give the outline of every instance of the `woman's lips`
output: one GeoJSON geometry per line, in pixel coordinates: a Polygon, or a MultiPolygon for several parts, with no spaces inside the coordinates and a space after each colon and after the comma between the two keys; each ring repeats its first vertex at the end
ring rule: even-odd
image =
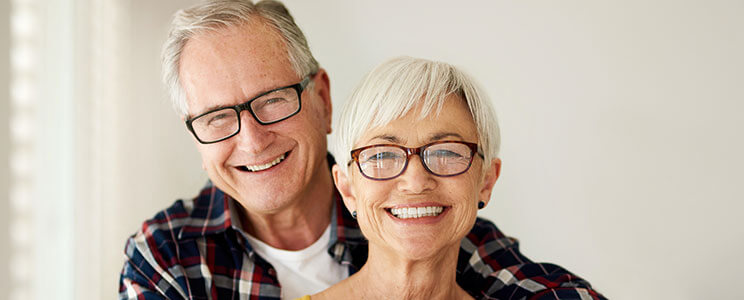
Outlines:
{"type": "Polygon", "coordinates": [[[413,207],[393,208],[387,209],[391,214],[397,218],[402,219],[416,218],[429,217],[435,217],[439,215],[443,212],[446,207],[442,206],[422,206],[418,207],[413,207]]]}

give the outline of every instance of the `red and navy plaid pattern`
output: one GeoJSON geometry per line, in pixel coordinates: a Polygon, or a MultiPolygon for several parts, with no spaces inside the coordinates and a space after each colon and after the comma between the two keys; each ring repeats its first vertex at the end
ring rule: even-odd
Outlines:
{"type": "MultiPolygon", "coordinates": [[[[126,261],[121,273],[119,299],[280,299],[281,287],[273,267],[253,251],[242,230],[231,224],[229,201],[236,201],[209,182],[197,197],[189,201],[178,200],[171,206],[143,224],[141,229],[127,240],[125,249],[126,261]]],[[[515,239],[504,236],[492,222],[478,218],[472,230],[462,241],[457,265],[457,283],[476,299],[606,299],[593,290],[588,282],[553,264],[533,263],[519,252],[518,243],[515,239]]],[[[338,263],[348,266],[350,275],[354,273],[366,262],[368,246],[356,222],[344,207],[337,191],[334,195],[334,212],[332,216],[332,229],[328,252],[338,263]]],[[[329,164],[334,163],[329,154],[329,164]]]]}

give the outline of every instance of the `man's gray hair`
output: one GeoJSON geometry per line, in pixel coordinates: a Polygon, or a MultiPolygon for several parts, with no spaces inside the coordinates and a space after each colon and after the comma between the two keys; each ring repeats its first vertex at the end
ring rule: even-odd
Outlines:
{"type": "MultiPolygon", "coordinates": [[[[479,146],[487,163],[498,156],[500,144],[500,136],[499,127],[495,112],[487,96],[471,77],[452,65],[446,63],[410,57],[398,57],[385,62],[373,69],[356,88],[345,105],[337,129],[333,152],[341,166],[345,166],[351,160],[350,151],[364,134],[370,129],[383,126],[396,119],[402,117],[417,106],[422,105],[419,118],[423,119],[432,113],[439,114],[448,95],[456,95],[466,102],[476,126],[479,146]]],[[[349,168],[341,167],[346,173],[349,168]]]]}
{"type": "Polygon", "coordinates": [[[283,39],[287,47],[289,61],[299,77],[318,72],[319,66],[309,48],[305,37],[300,28],[296,25],[292,16],[281,2],[270,0],[261,1],[255,4],[248,0],[208,0],[189,8],[176,12],[172,21],[170,33],[164,45],[162,54],[163,72],[163,80],[168,90],[174,108],[180,115],[188,115],[188,105],[185,93],[180,83],[179,66],[182,52],[189,39],[198,34],[208,31],[214,31],[222,28],[242,26],[253,20],[259,20],[275,29],[283,39]]]}

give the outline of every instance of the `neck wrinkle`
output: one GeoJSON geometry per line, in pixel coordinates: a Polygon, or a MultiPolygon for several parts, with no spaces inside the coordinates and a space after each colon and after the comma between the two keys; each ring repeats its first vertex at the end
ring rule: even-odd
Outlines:
{"type": "Polygon", "coordinates": [[[419,260],[412,260],[402,257],[370,244],[369,253],[369,259],[359,273],[359,279],[367,289],[365,297],[374,296],[369,298],[402,299],[466,299],[470,297],[456,282],[457,257],[459,252],[459,244],[453,245],[440,251],[438,255],[419,260]]]}

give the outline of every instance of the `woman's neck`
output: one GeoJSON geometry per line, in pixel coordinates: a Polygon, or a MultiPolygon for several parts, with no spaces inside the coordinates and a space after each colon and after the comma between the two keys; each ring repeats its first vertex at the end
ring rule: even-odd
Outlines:
{"type": "Polygon", "coordinates": [[[338,299],[343,298],[366,299],[472,299],[456,282],[456,270],[459,245],[455,245],[436,254],[426,258],[414,260],[396,255],[390,251],[370,245],[368,260],[360,270],[352,276],[317,295],[313,295],[311,299],[338,299]]]}

